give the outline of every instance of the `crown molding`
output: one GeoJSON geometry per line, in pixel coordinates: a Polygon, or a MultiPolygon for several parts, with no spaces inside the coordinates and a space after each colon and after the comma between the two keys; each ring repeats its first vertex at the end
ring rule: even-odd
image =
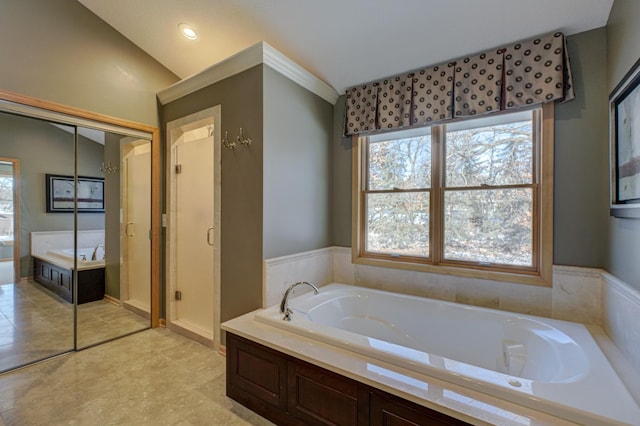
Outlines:
{"type": "Polygon", "coordinates": [[[175,83],[157,94],[159,101],[164,105],[201,89],[207,86],[244,71],[262,63],[262,44],[258,43],[219,62],[207,68],[200,72],[175,83]]]}
{"type": "Polygon", "coordinates": [[[263,47],[263,63],[269,66],[284,76],[332,104],[335,104],[339,96],[338,92],[334,88],[305,69],[265,42],[261,42],[263,47]]]}
{"type": "Polygon", "coordinates": [[[305,69],[265,42],[262,41],[240,52],[213,65],[200,72],[182,80],[157,93],[160,103],[164,105],[217,82],[261,64],[267,65],[284,76],[332,104],[336,102],[339,96],[338,92],[332,87],[305,69]]]}

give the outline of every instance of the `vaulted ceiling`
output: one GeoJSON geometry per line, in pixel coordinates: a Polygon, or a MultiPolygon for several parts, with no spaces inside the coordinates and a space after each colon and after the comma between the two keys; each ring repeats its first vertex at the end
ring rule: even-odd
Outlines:
{"type": "Polygon", "coordinates": [[[274,47],[340,92],[353,85],[400,73],[553,31],[561,31],[569,35],[605,26],[614,0],[253,0],[78,0],[85,6],[179,77],[186,78],[262,40],[274,47]],[[191,24],[200,36],[194,42],[185,38],[177,31],[180,23],[191,24]]]}

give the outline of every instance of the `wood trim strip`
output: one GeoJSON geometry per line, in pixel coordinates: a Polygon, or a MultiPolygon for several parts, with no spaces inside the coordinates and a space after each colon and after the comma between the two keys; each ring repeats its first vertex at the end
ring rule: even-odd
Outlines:
{"type": "Polygon", "coordinates": [[[30,106],[85,119],[92,120],[118,126],[125,127],[150,133],[157,129],[156,127],[115,117],[99,113],[96,113],[78,108],[39,99],[11,92],[0,90],[0,100],[8,101],[30,106]]]}
{"type": "Polygon", "coordinates": [[[155,328],[160,326],[160,286],[161,248],[161,155],[160,130],[156,128],[152,131],[151,152],[151,159],[152,163],[151,168],[151,327],[155,328]]]}
{"type": "Polygon", "coordinates": [[[360,256],[364,243],[361,239],[362,232],[360,227],[364,225],[364,219],[362,216],[362,208],[363,198],[360,192],[363,184],[362,179],[362,163],[361,159],[362,155],[362,140],[355,134],[352,138],[352,214],[352,261],[355,262],[360,256]]]}

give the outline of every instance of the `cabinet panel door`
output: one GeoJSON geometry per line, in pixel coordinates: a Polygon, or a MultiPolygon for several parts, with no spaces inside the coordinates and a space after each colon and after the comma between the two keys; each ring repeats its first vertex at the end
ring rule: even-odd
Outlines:
{"type": "Polygon", "coordinates": [[[51,280],[51,269],[46,263],[40,262],[41,270],[41,271],[40,275],[45,279],[49,281],[51,280]]]}
{"type": "Polygon", "coordinates": [[[61,273],[60,276],[60,285],[65,289],[69,291],[73,290],[72,289],[71,285],[72,279],[72,272],[70,271],[65,271],[65,273],[61,273]]]}
{"type": "Polygon", "coordinates": [[[227,395],[241,402],[246,398],[286,410],[286,360],[280,357],[277,353],[254,346],[231,334],[227,334],[227,395]]]}
{"type": "Polygon", "coordinates": [[[52,283],[57,285],[61,285],[60,278],[60,271],[57,269],[51,268],[51,277],[50,279],[52,283]]]}
{"type": "Polygon", "coordinates": [[[370,424],[373,426],[412,426],[431,425],[435,426],[446,425],[468,425],[464,422],[450,417],[443,414],[398,398],[387,394],[381,395],[376,392],[371,394],[370,401],[370,424]]]}
{"type": "Polygon", "coordinates": [[[366,407],[368,403],[368,392],[361,392],[358,383],[352,380],[313,366],[296,362],[289,362],[288,369],[288,408],[290,415],[309,425],[343,425],[348,426],[366,424],[366,407]]]}

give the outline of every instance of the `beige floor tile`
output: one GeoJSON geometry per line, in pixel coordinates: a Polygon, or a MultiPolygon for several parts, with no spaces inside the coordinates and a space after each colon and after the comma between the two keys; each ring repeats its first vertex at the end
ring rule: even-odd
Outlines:
{"type": "Polygon", "coordinates": [[[152,329],[135,334],[85,350],[73,353],[0,376],[0,425],[182,425],[273,425],[271,423],[225,396],[225,358],[211,349],[164,329],[152,329]]]}

